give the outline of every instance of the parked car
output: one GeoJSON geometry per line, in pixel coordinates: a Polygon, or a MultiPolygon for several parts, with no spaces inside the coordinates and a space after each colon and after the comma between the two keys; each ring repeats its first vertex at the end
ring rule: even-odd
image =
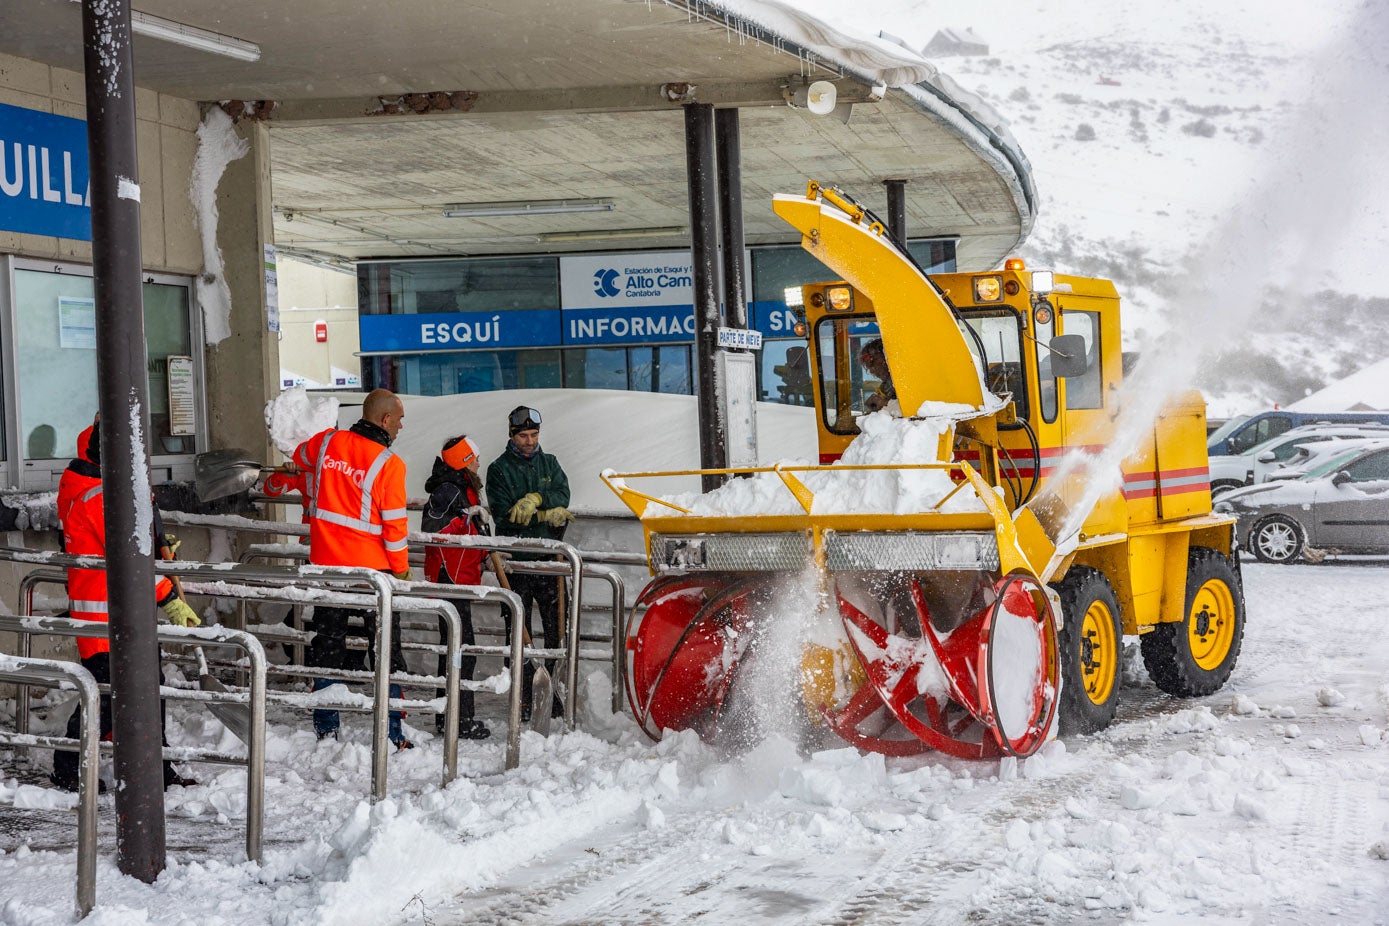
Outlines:
{"type": "Polygon", "coordinates": [[[1237,534],[1260,561],[1283,564],[1298,559],[1308,547],[1350,553],[1389,554],[1389,447],[1377,445],[1348,449],[1303,474],[1300,478],[1270,482],[1232,490],[1215,502],[1215,511],[1238,515],[1237,534]]]}
{"type": "Polygon", "coordinates": [[[1241,486],[1261,482],[1276,464],[1293,456],[1302,445],[1342,438],[1371,436],[1377,431],[1389,437],[1389,425],[1370,424],[1335,425],[1317,424],[1295,428],[1254,446],[1240,454],[1209,457],[1211,491],[1213,495],[1241,486]]]}
{"type": "Polygon", "coordinates": [[[1367,447],[1384,446],[1389,447],[1389,430],[1383,436],[1370,437],[1337,438],[1297,445],[1295,452],[1285,460],[1272,462],[1255,462],[1255,483],[1294,479],[1299,478],[1308,471],[1347,451],[1367,447]]]}
{"type": "Polygon", "coordinates": [[[1208,437],[1208,452],[1211,456],[1240,454],[1256,445],[1297,427],[1319,423],[1341,425],[1368,422],[1377,422],[1389,426],[1389,412],[1366,411],[1362,412],[1296,412],[1284,410],[1271,410],[1252,415],[1232,417],[1208,437]]]}

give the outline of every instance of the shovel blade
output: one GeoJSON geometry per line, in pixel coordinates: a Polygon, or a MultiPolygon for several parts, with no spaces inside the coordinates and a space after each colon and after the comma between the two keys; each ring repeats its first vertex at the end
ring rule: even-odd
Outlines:
{"type": "Polygon", "coordinates": [[[531,687],[531,700],[532,708],[530,724],[531,730],[543,736],[549,735],[551,725],[553,698],[553,681],[542,660],[534,661],[535,670],[531,687]]]}
{"type": "MultiPolygon", "coordinates": [[[[215,717],[245,744],[249,744],[250,736],[250,715],[249,708],[243,705],[220,702],[211,702],[208,706],[215,717]]],[[[207,673],[202,673],[199,678],[199,686],[203,691],[218,692],[227,692],[226,687],[219,680],[207,673]]]]}
{"type": "Polygon", "coordinates": [[[209,501],[239,493],[248,489],[258,480],[263,468],[262,464],[252,459],[247,451],[239,449],[226,449],[206,452],[195,456],[195,489],[200,501],[209,501]]]}

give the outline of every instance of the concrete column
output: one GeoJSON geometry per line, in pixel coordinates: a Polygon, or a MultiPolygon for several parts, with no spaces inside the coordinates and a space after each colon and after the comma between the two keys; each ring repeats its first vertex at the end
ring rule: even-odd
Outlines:
{"type": "Polygon", "coordinates": [[[268,129],[261,123],[245,122],[236,127],[250,145],[249,154],[228,164],[217,189],[218,223],[217,242],[222,251],[225,278],[231,294],[230,336],[206,350],[207,407],[211,448],[238,447],[269,463],[272,450],[263,416],[264,404],[279,392],[279,333],[267,331],[264,261],[264,245],[273,243],[271,177],[268,129]]]}

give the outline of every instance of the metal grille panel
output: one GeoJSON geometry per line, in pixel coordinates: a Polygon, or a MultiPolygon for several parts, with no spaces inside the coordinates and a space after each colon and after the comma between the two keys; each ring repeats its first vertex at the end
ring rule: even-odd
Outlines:
{"type": "Polygon", "coordinates": [[[1000,567],[996,536],[990,532],[855,532],[849,533],[827,532],[825,536],[827,565],[830,570],[905,570],[978,569],[995,571],[1000,567]]]}
{"type": "Polygon", "coordinates": [[[808,533],[783,532],[674,535],[652,534],[650,556],[657,571],[675,570],[700,571],[792,571],[805,568],[811,562],[811,543],[808,533]]]}

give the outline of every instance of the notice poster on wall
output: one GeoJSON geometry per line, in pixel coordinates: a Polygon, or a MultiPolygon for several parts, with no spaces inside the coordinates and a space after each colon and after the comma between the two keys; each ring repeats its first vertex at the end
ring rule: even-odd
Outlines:
{"type": "Polygon", "coordinates": [[[281,331],[278,304],[277,262],[275,245],[271,244],[265,244],[264,251],[265,298],[267,325],[267,330],[271,332],[277,332],[281,331]]]}
{"type": "Polygon", "coordinates": [[[83,349],[94,350],[96,347],[94,298],[61,296],[58,300],[59,329],[59,347],[66,349],[83,349]]]}
{"type": "Polygon", "coordinates": [[[176,356],[172,355],[167,358],[167,379],[170,434],[174,436],[191,436],[196,434],[196,408],[193,358],[188,356],[176,356]]]}

